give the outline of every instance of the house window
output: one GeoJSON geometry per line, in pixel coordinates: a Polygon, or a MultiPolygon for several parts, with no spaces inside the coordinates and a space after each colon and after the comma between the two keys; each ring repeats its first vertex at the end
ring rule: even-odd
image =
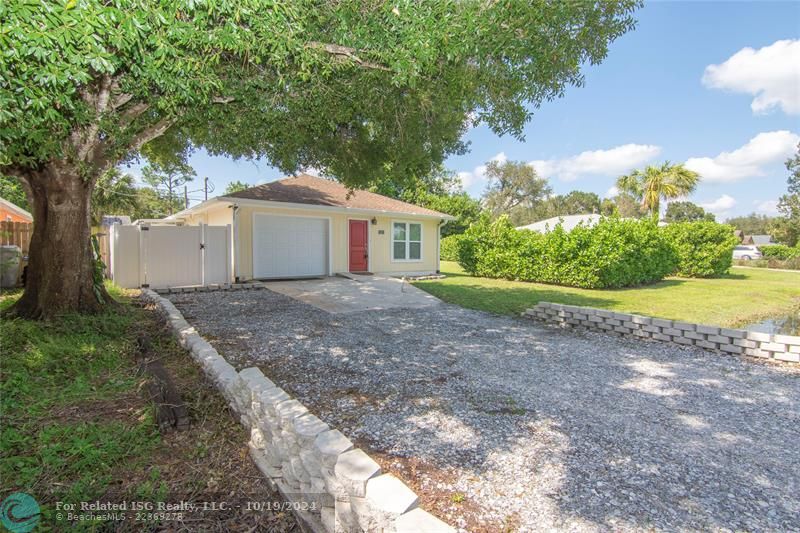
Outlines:
{"type": "Polygon", "coordinates": [[[393,222],[392,241],[392,259],[395,261],[421,261],[422,232],[421,223],[393,222]]]}

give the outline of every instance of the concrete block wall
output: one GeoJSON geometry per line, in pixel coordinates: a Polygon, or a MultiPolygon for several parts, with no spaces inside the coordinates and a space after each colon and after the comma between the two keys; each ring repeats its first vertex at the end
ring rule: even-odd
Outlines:
{"type": "Polygon", "coordinates": [[[454,528],[418,507],[418,496],[394,475],[383,473],[377,463],[342,434],[315,416],[301,403],[272,382],[257,368],[247,368],[237,372],[185,319],[170,301],[151,290],[143,289],[141,299],[154,303],[165,317],[178,340],[221,392],[244,426],[250,429],[251,437],[248,444],[251,456],[259,469],[273,487],[280,491],[300,521],[311,531],[328,533],[395,532],[400,533],[423,532],[455,532],[454,528]]]}
{"type": "Polygon", "coordinates": [[[174,294],[196,292],[206,292],[225,291],[236,290],[259,289],[264,288],[264,284],[259,282],[252,282],[250,283],[236,283],[212,284],[201,286],[189,286],[162,288],[152,289],[155,293],[160,295],[167,294],[174,294]]]}
{"type": "Polygon", "coordinates": [[[739,354],[788,362],[800,363],[800,336],[794,336],[763,333],[683,322],[616,312],[600,309],[545,302],[541,302],[524,312],[522,316],[566,328],[572,328],[606,332],[632,338],[646,339],[683,345],[700,347],[709,350],[730,354],[739,354]]]}

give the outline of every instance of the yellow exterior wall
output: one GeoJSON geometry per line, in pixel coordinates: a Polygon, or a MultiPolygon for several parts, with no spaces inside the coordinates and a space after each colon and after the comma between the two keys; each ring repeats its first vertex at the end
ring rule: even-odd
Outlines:
{"type": "Polygon", "coordinates": [[[223,205],[215,206],[197,213],[192,214],[185,219],[187,224],[192,225],[206,224],[209,225],[233,225],[233,209],[226,204],[223,205]]]}
{"type": "MultiPolygon", "coordinates": [[[[399,272],[420,273],[436,273],[438,266],[438,249],[439,219],[416,219],[412,217],[405,217],[400,215],[390,217],[382,216],[376,217],[377,225],[369,225],[371,266],[374,273],[395,273],[399,272]],[[422,254],[421,261],[413,261],[393,262],[391,258],[391,242],[392,225],[393,221],[402,222],[420,222],[422,226],[422,254]],[[383,234],[378,233],[382,230],[383,234]]],[[[345,242],[345,247],[349,246],[345,242]]]]}
{"type": "MultiPolygon", "coordinates": [[[[437,270],[438,232],[439,219],[416,218],[412,216],[397,215],[397,216],[376,216],[377,224],[369,224],[369,244],[370,270],[375,273],[432,273],[437,270]],[[418,222],[422,223],[422,261],[391,262],[391,221],[403,221],[418,222]]],[[[372,215],[354,215],[323,210],[286,208],[241,206],[237,212],[238,235],[238,274],[241,279],[250,279],[253,275],[253,244],[252,233],[254,213],[300,216],[329,219],[331,235],[330,239],[333,274],[348,271],[348,219],[356,219],[371,220],[372,215]]]]}

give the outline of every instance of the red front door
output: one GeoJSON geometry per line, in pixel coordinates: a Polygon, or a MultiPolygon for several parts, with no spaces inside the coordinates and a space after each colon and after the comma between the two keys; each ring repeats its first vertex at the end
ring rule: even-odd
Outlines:
{"type": "Polygon", "coordinates": [[[349,271],[354,272],[364,272],[368,271],[368,221],[364,220],[349,220],[349,271]]]}

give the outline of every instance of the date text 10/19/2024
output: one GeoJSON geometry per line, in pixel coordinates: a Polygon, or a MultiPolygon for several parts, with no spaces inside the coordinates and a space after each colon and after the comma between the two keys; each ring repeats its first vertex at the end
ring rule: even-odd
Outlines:
{"type": "Polygon", "coordinates": [[[247,511],[288,511],[295,510],[312,511],[316,510],[316,502],[262,501],[244,501],[240,503],[233,503],[225,501],[202,501],[198,502],[180,501],[175,503],[156,501],[127,501],[117,502],[101,501],[68,503],[64,502],[56,502],[56,510],[70,512],[115,512],[138,511],[177,512],[186,513],[216,511],[226,511],[234,509],[243,509],[247,511]]]}

